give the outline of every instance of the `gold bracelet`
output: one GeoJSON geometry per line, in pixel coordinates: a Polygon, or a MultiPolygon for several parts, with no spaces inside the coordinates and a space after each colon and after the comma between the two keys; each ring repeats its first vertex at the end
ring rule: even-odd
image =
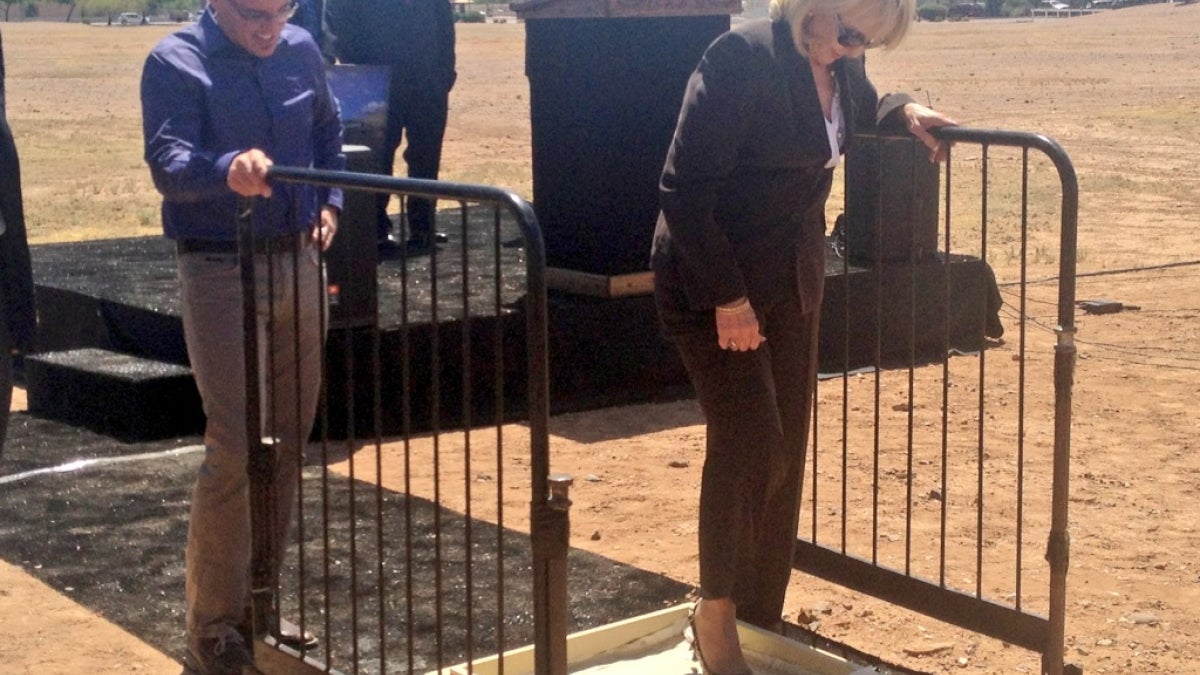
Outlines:
{"type": "Polygon", "coordinates": [[[750,309],[750,302],[747,297],[740,303],[732,307],[715,306],[715,310],[718,312],[732,314],[740,313],[750,309]]]}

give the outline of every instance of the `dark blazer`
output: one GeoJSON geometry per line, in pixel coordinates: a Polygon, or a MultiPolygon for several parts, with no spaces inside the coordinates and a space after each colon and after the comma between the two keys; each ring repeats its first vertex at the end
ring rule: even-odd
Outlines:
{"type": "MultiPolygon", "coordinates": [[[[654,236],[651,255],[659,307],[670,332],[673,317],[686,324],[689,314],[705,313],[690,319],[694,324],[711,323],[711,308],[747,295],[756,308],[798,295],[805,313],[819,305],[824,272],[825,205],[833,171],[824,167],[832,155],[809,62],[796,51],[789,24],[764,20],[743,22],[713,42],[690,78],[660,184],[661,215],[654,236]]],[[[890,114],[912,98],[892,94],[880,100],[865,73],[863,60],[842,59],[834,67],[847,129],[844,147],[853,141],[854,132],[900,116],[890,114]]]]}
{"type": "Polygon", "coordinates": [[[8,333],[8,344],[22,352],[32,350],[36,320],[33,281],[25,228],[18,156],[12,134],[6,119],[6,106],[4,90],[4,73],[2,41],[0,41],[0,210],[4,223],[4,233],[0,235],[0,329],[8,333]]]}
{"type": "Polygon", "coordinates": [[[327,27],[332,36],[334,51],[341,62],[355,64],[389,65],[393,67],[393,87],[420,87],[443,93],[450,92],[456,78],[455,33],[453,10],[448,0],[326,0],[327,27]]]}
{"type": "Polygon", "coordinates": [[[306,29],[317,43],[323,56],[329,64],[336,60],[332,38],[328,30],[326,15],[325,0],[297,0],[297,7],[295,15],[288,22],[306,29]]]}

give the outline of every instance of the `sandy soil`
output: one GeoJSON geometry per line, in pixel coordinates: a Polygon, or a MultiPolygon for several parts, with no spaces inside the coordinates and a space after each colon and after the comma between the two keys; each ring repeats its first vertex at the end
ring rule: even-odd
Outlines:
{"type": "MultiPolygon", "coordinates": [[[[1112,298],[1127,305],[1124,313],[1078,316],[1080,354],[1075,384],[1071,508],[1072,549],[1067,622],[1068,659],[1095,673],[1190,673],[1200,658],[1200,566],[1188,556],[1200,545],[1197,443],[1200,421],[1195,412],[1200,275],[1200,246],[1193,231],[1200,200],[1200,120],[1193,105],[1200,97],[1200,5],[1135,7],[1069,20],[980,21],[918,25],[899,51],[871,56],[871,72],[879,88],[911,90],[971,126],[1037,131],[1056,139],[1073,159],[1081,187],[1078,299],[1112,298]]],[[[687,582],[696,582],[695,511],[704,428],[694,403],[681,402],[568,415],[553,420],[554,468],[578,479],[572,516],[573,545],[687,582]]],[[[459,71],[443,165],[447,179],[498,183],[529,196],[528,91],[523,72],[522,25],[460,26],[459,71]]],[[[924,672],[1037,673],[1038,663],[1028,652],[970,634],[797,574],[788,594],[786,617],[856,648],[924,672]]],[[[123,672],[106,664],[135,662],[140,672],[172,672],[173,665],[141,650],[129,635],[113,636],[76,606],[59,622],[56,597],[15,567],[0,563],[0,623],[6,627],[0,653],[6,672],[123,672]],[[47,640],[70,642],[71,650],[47,649],[47,640]],[[30,605],[47,607],[30,620],[30,605]]],[[[1036,325],[1054,325],[1053,292],[1031,288],[1029,375],[1034,389],[1045,391],[1051,376],[1052,337],[1036,325]]],[[[1035,263],[1030,277],[1052,276],[1057,266],[1057,231],[1051,226],[1034,234],[1035,263]]],[[[1030,411],[1025,432],[1040,443],[1053,434],[1048,407],[1030,411]]],[[[999,245],[992,261],[1002,284],[1018,279],[1020,273],[999,245]]],[[[1011,375],[998,375],[993,383],[999,392],[1012,392],[1011,375]]],[[[1036,567],[1044,542],[1034,540],[1026,554],[1036,567]]],[[[957,476],[950,489],[966,491],[973,476],[957,476]]],[[[1012,347],[1000,347],[990,358],[1000,363],[1012,347]]],[[[1015,307],[1004,310],[1012,338],[1015,307]]],[[[5,28],[6,48],[13,50],[16,42],[5,28]]]]}

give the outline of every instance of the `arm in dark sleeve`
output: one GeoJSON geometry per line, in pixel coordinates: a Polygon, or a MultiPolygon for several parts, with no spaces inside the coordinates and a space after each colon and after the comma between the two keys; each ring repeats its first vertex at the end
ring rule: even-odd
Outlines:
{"type": "Polygon", "coordinates": [[[141,83],[145,155],[155,186],[167,200],[179,202],[192,202],[227,195],[226,178],[236,151],[220,154],[203,148],[202,133],[204,116],[203,100],[198,83],[171,64],[164,61],[160,54],[152,53],[145,63],[141,83]]]}
{"type": "Polygon", "coordinates": [[[13,347],[24,353],[32,351],[36,324],[36,312],[31,262],[25,229],[19,160],[15,143],[6,117],[5,94],[5,71],[2,41],[0,41],[0,225],[0,319],[7,323],[0,330],[7,330],[13,347]]]}
{"type": "Polygon", "coordinates": [[[455,26],[452,7],[450,3],[444,0],[433,0],[436,7],[436,20],[438,35],[438,55],[437,68],[446,92],[451,90],[456,81],[455,26]]]}
{"type": "Polygon", "coordinates": [[[908,133],[906,123],[900,111],[905,104],[916,102],[910,95],[903,93],[890,93],[885,95],[880,99],[876,114],[876,123],[881,130],[888,133],[908,133]]]}
{"type": "Polygon", "coordinates": [[[727,34],[712,44],[689,80],[675,134],[660,181],[660,202],[670,233],[672,253],[679,262],[686,294],[692,307],[702,308],[730,302],[746,295],[746,287],[732,245],[716,219],[715,214],[724,183],[735,171],[740,146],[751,117],[753,91],[750,49],[741,37],[727,34]]]}
{"type": "Polygon", "coordinates": [[[36,324],[36,313],[31,262],[25,227],[18,155],[7,121],[0,116],[0,221],[3,225],[0,229],[0,320],[5,322],[0,330],[7,330],[12,346],[24,353],[32,351],[36,324]]]}

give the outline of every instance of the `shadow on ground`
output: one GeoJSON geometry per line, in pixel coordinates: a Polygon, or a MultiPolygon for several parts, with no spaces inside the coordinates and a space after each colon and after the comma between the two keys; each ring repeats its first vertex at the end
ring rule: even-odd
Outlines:
{"type": "MultiPolygon", "coordinates": [[[[420,672],[493,653],[499,645],[511,648],[532,642],[529,538],[437,507],[428,502],[351,481],[324,481],[319,467],[307,467],[303,486],[306,513],[321,513],[316,501],[326,494],[335,512],[374,513],[377,504],[383,516],[378,526],[374,520],[309,517],[305,522],[303,560],[294,553],[284,561],[284,579],[304,579],[281,588],[283,613],[303,613],[308,627],[323,636],[325,648],[313,656],[335,668],[365,673],[412,669],[420,672]],[[502,578],[504,603],[495,601],[502,578]],[[352,567],[350,560],[369,561],[352,567]]],[[[0,467],[0,555],[77,602],[178,660],[184,653],[183,553],[191,481],[202,454],[197,436],[128,445],[85,430],[17,413],[13,416],[8,443],[0,467]]],[[[690,588],[679,582],[581,551],[570,552],[570,631],[583,630],[682,602],[690,588]]]]}

